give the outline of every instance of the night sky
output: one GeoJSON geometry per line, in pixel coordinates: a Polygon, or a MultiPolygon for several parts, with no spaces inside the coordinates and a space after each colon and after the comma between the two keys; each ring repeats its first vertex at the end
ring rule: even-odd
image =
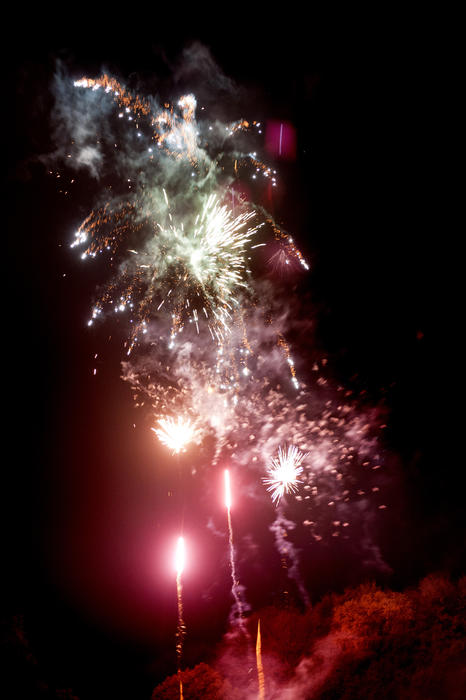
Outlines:
{"type": "MultiPolygon", "coordinates": [[[[120,379],[124,328],[111,320],[92,331],[85,326],[96,287],[101,281],[100,269],[82,268],[69,246],[74,231],[91,208],[99,184],[82,174],[77,195],[64,196],[42,159],[53,150],[51,82],[60,58],[75,77],[100,75],[101,68],[178,96],[171,77],[184,47],[197,40],[209,48],[217,64],[242,90],[227,102],[231,115],[291,122],[297,133],[296,160],[276,163],[284,188],[274,210],[311,264],[311,271],[292,280],[300,300],[296,314],[313,328],[294,335],[293,355],[304,372],[318,358],[326,357],[332,383],[352,391],[362,409],[377,405],[384,422],[382,500],[388,506],[371,519],[371,537],[386,566],[367,568],[356,557],[357,547],[344,547],[329,538],[307,544],[299,539],[301,573],[311,600],[371,578],[399,589],[438,569],[458,576],[464,564],[461,526],[461,460],[446,461],[435,447],[446,442],[440,427],[452,407],[441,395],[448,349],[439,347],[435,332],[442,309],[436,247],[444,245],[442,187],[439,177],[440,70],[435,48],[412,31],[374,21],[371,32],[310,24],[304,30],[295,19],[226,33],[197,25],[183,30],[168,29],[154,16],[153,27],[133,25],[104,31],[91,24],[60,32],[50,27],[18,33],[5,65],[9,80],[6,137],[8,152],[6,213],[7,319],[4,325],[7,387],[3,394],[8,419],[3,472],[3,619],[22,616],[36,675],[55,688],[71,688],[81,700],[104,698],[149,698],[152,688],[175,669],[176,594],[170,558],[177,517],[167,492],[174,487],[169,457],[150,432],[150,414],[136,413],[129,386],[120,379]]],[[[187,518],[195,567],[184,583],[187,632],[183,662],[188,667],[207,659],[226,631],[231,601],[226,539],[206,536],[209,516],[225,531],[221,499],[221,470],[216,466],[206,492],[202,480],[191,480],[187,518]]],[[[279,558],[267,528],[272,516],[269,503],[245,500],[232,515],[238,543],[257,527],[255,556],[244,551],[239,571],[251,609],[279,601],[283,582],[279,558]]]]}

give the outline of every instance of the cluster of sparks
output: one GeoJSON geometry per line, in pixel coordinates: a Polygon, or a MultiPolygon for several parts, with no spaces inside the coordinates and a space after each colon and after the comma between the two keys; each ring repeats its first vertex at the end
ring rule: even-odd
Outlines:
{"type": "MultiPolygon", "coordinates": [[[[174,104],[167,103],[156,108],[151,100],[134,95],[112,77],[104,75],[97,79],[83,78],[74,82],[75,88],[103,92],[117,104],[119,119],[125,120],[136,135],[139,159],[146,148],[145,168],[127,179],[127,192],[119,197],[111,184],[112,197],[105,205],[91,212],[77,229],[71,246],[80,250],[82,260],[106,255],[113,273],[93,307],[88,324],[92,325],[110,311],[128,316],[130,332],[126,347],[127,356],[145,339],[151,322],[163,316],[171,319],[166,343],[171,349],[186,325],[192,324],[198,335],[203,322],[217,349],[217,363],[226,338],[241,321],[244,303],[253,293],[249,263],[254,249],[268,244],[256,237],[262,227],[279,242],[281,267],[298,261],[305,270],[310,268],[290,237],[269,215],[236,192],[234,183],[244,170],[250,173],[253,180],[260,173],[276,187],[276,171],[259,160],[255,151],[244,153],[232,150],[229,165],[225,163],[226,141],[238,133],[261,132],[260,122],[241,119],[222,128],[217,122],[196,121],[197,102],[193,95],[184,95],[174,104]],[[173,161],[185,180],[186,196],[172,208],[163,178],[156,168],[163,158],[173,161]]],[[[297,389],[298,383],[285,338],[277,334],[277,343],[287,356],[292,382],[297,389]]]]}
{"type": "Polygon", "coordinates": [[[279,447],[278,456],[272,458],[271,465],[268,469],[268,478],[263,478],[263,482],[267,485],[267,490],[271,492],[272,496],[272,501],[277,504],[285,493],[295,493],[298,489],[298,484],[302,482],[298,477],[303,471],[302,463],[306,455],[293,445],[291,446],[279,447]]]}
{"type": "MultiPolygon", "coordinates": [[[[349,423],[343,401],[335,415],[326,403],[318,419],[307,415],[309,394],[298,376],[285,334],[268,319],[261,328],[265,341],[250,338],[258,331],[250,319],[258,314],[250,262],[255,248],[267,245],[262,234],[271,231],[276,251],[268,261],[280,273],[299,266],[306,270],[310,267],[290,236],[263,209],[235,194],[233,184],[241,172],[248,172],[254,181],[260,175],[277,187],[276,171],[258,159],[256,152],[232,151],[228,172],[225,141],[240,133],[261,133],[260,122],[241,119],[225,126],[196,120],[197,101],[193,95],[183,95],[177,103],[154,107],[153,101],[132,94],[114,79],[104,75],[98,79],[82,78],[74,83],[75,88],[103,92],[115,101],[118,118],[127,122],[138,144],[137,161],[144,164],[137,178],[127,178],[125,195],[112,194],[108,202],[92,211],[79,226],[70,247],[78,249],[83,260],[107,257],[112,274],[93,306],[89,326],[109,312],[126,315],[130,332],[125,344],[127,355],[149,348],[149,359],[129,362],[124,367],[124,378],[130,382],[141,406],[147,399],[156,415],[156,426],[151,428],[161,443],[177,455],[212,431],[217,437],[214,465],[223,449],[238,463],[259,463],[265,476],[257,482],[264,485],[276,507],[287,494],[300,501],[318,493],[317,475],[330,471],[338,482],[343,475],[330,461],[341,465],[353,459],[356,451],[338,434],[345,432],[345,439],[356,434],[356,421],[349,423]],[[155,166],[167,158],[185,182],[188,173],[191,185],[169,197],[170,177],[166,184],[155,166]],[[295,398],[289,399],[271,379],[276,347],[288,372],[295,398]],[[199,350],[189,356],[189,362],[177,351],[182,331],[199,350]],[[208,136],[213,133],[222,150],[213,156],[208,136]]],[[[232,588],[238,625],[245,634],[243,601],[236,567],[231,514],[232,501],[229,469],[224,471],[224,481],[232,588]]],[[[178,609],[177,651],[180,694],[183,698],[181,667],[185,624],[183,618],[182,577],[185,561],[185,541],[181,535],[177,541],[175,562],[178,609]]],[[[264,676],[262,668],[260,630],[258,625],[256,652],[260,698],[264,698],[264,676]]],[[[285,520],[281,512],[275,532],[282,532],[285,520]]]]}
{"type": "MultiPolygon", "coordinates": [[[[246,254],[251,238],[263,224],[253,224],[255,212],[246,210],[236,215],[213,194],[207,197],[199,214],[178,225],[171,213],[167,195],[163,189],[166,204],[167,224],[163,226],[157,222],[141,250],[129,249],[132,257],[125,262],[117,279],[111,282],[93,309],[90,325],[109,307],[117,313],[129,311],[132,328],[128,355],[142,335],[146,333],[149,320],[160,312],[168,311],[172,319],[169,343],[173,344],[175,336],[180,332],[186,322],[194,323],[199,335],[199,324],[203,318],[214,341],[220,343],[228,332],[239,303],[237,296],[239,289],[247,287],[246,277],[247,267],[246,254]]],[[[98,218],[98,228],[94,217],[85,221],[76,233],[72,247],[83,246],[91,239],[80,256],[84,259],[106,251],[113,256],[121,245],[133,211],[128,207],[112,217],[109,212],[102,212],[98,218]],[[116,225],[108,232],[104,226],[110,222],[116,225]],[[99,234],[93,233],[97,226],[99,234]]]]}
{"type": "Polygon", "coordinates": [[[159,428],[152,428],[161,442],[171,449],[175,455],[182,451],[191,441],[194,435],[195,430],[190,420],[179,416],[176,420],[170,417],[158,420],[159,428]]]}

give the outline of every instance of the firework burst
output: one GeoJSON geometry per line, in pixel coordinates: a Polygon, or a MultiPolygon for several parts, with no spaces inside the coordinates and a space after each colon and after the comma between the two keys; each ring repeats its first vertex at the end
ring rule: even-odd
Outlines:
{"type": "Polygon", "coordinates": [[[158,422],[160,428],[152,428],[161,442],[171,449],[175,455],[183,450],[189,442],[193,440],[195,433],[195,429],[190,420],[179,416],[177,420],[170,418],[160,419],[158,422]]]}
{"type": "Polygon", "coordinates": [[[258,691],[259,689],[258,698],[260,700],[265,700],[265,683],[263,666],[262,661],[261,642],[260,619],[259,617],[257,629],[256,646],[256,663],[258,678],[258,691]]]}
{"type": "Polygon", "coordinates": [[[128,235],[134,231],[134,207],[128,205],[113,213],[107,209],[95,213],[86,219],[76,233],[71,247],[86,246],[81,255],[84,260],[106,252],[113,258],[122,247],[125,258],[114,279],[108,284],[93,309],[89,325],[97,318],[110,309],[115,313],[129,312],[131,329],[129,353],[147,329],[149,321],[160,313],[168,313],[173,321],[168,344],[172,344],[186,322],[194,323],[198,333],[201,319],[206,323],[213,339],[220,343],[228,331],[234,314],[239,305],[238,292],[248,286],[247,252],[251,238],[264,223],[260,222],[254,225],[255,212],[245,209],[236,215],[213,193],[205,199],[197,213],[190,211],[179,224],[171,214],[168,198],[164,190],[166,226],[149,220],[136,226],[139,230],[145,226],[151,231],[141,248],[126,248],[128,235]]]}
{"type": "Polygon", "coordinates": [[[273,457],[271,461],[271,465],[268,469],[269,478],[263,478],[263,482],[267,485],[267,490],[271,492],[272,496],[272,501],[277,505],[285,493],[295,493],[298,489],[297,483],[302,483],[298,476],[303,473],[303,469],[301,465],[307,455],[294,446],[285,446],[285,448],[279,447],[277,457],[273,457]]]}
{"type": "MultiPolygon", "coordinates": [[[[248,286],[246,261],[251,237],[265,224],[291,260],[298,260],[307,270],[307,265],[291,239],[260,206],[245,205],[245,197],[235,195],[234,183],[240,172],[254,180],[259,176],[276,186],[276,172],[259,160],[255,151],[241,152],[233,144],[236,133],[261,133],[260,122],[241,119],[228,125],[209,121],[204,111],[201,122],[196,119],[197,100],[193,94],[184,95],[173,105],[165,103],[159,108],[153,99],[134,94],[113,78],[105,74],[98,78],[84,77],[74,82],[74,89],[81,95],[87,114],[93,107],[97,123],[101,119],[103,132],[93,147],[99,151],[99,161],[103,159],[102,149],[107,145],[114,149],[108,162],[114,161],[116,167],[111,172],[112,181],[106,186],[113,196],[103,206],[91,212],[78,228],[71,246],[80,248],[83,260],[107,252],[114,274],[94,306],[89,324],[109,310],[115,313],[128,312],[131,330],[128,354],[147,331],[147,322],[159,312],[167,312],[173,319],[170,343],[187,320],[199,330],[199,319],[204,319],[213,338],[220,342],[230,325],[239,289],[248,286]],[[111,100],[116,104],[115,115],[122,125],[115,131],[106,118],[111,100]],[[171,212],[166,189],[172,192],[172,183],[177,194],[176,208],[171,212]],[[113,176],[122,173],[119,185],[113,176]],[[225,203],[230,197],[232,202],[228,208],[225,203]],[[101,98],[88,94],[103,93],[101,98]]],[[[84,151],[92,147],[73,140],[66,158],[69,165],[87,163],[84,151]]]]}

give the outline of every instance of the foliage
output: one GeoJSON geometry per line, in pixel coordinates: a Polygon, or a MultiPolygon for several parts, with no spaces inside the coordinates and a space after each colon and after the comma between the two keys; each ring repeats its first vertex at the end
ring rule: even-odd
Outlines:
{"type": "MultiPolygon", "coordinates": [[[[330,595],[301,614],[296,609],[265,608],[250,619],[249,626],[253,646],[258,617],[261,622],[262,652],[267,700],[275,700],[284,697],[295,700],[381,700],[461,699],[466,696],[466,634],[466,577],[454,584],[446,575],[432,574],[421,581],[418,587],[401,592],[381,589],[374,584],[364,584],[341,595],[330,595]]],[[[247,677],[246,669],[251,672],[250,663],[238,650],[228,652],[225,644],[219,648],[215,668],[200,664],[190,671],[183,671],[183,689],[186,700],[201,698],[205,700],[232,700],[257,695],[257,677],[254,672],[247,677]]],[[[180,698],[177,675],[168,678],[154,690],[153,700],[180,698]]]]}
{"type": "MultiPolygon", "coordinates": [[[[201,663],[190,670],[183,670],[180,675],[183,686],[183,695],[186,700],[222,700],[226,695],[231,690],[230,685],[221,675],[207,664],[201,663]]],[[[179,676],[176,674],[169,677],[162,683],[155,688],[152,695],[152,700],[179,700],[180,695],[179,684],[179,676]]]]}
{"type": "Polygon", "coordinates": [[[401,698],[405,700],[421,698],[464,698],[466,679],[463,660],[466,656],[465,598],[460,585],[455,586],[446,576],[432,575],[421,581],[418,589],[400,593],[382,591],[374,586],[357,588],[348,599],[335,606],[332,629],[342,636],[341,653],[321,688],[312,697],[327,700],[336,697],[346,700],[361,698],[401,698]]]}

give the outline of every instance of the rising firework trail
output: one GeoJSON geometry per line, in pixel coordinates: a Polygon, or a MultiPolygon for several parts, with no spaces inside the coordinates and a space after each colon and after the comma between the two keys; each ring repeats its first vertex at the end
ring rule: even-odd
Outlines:
{"type": "Polygon", "coordinates": [[[185,545],[183,537],[178,537],[175,556],[176,579],[178,614],[178,620],[176,640],[176,647],[178,667],[179,688],[180,694],[180,700],[183,700],[183,688],[181,674],[182,655],[183,647],[183,642],[186,632],[186,627],[183,618],[182,585],[182,580],[181,578],[185,562],[185,545]]]}
{"type": "Polygon", "coordinates": [[[244,623],[243,613],[244,615],[243,604],[241,598],[239,581],[236,574],[235,557],[233,538],[233,534],[231,518],[231,487],[229,470],[224,470],[225,499],[225,504],[227,511],[227,516],[229,535],[230,565],[232,584],[232,593],[235,601],[236,611],[236,618],[240,628],[243,633],[248,637],[248,633],[244,623]]]}
{"type": "Polygon", "coordinates": [[[256,662],[258,678],[258,687],[259,691],[258,696],[259,700],[265,700],[265,683],[263,667],[262,663],[261,644],[260,619],[258,621],[257,633],[256,646],[256,662]]]}

